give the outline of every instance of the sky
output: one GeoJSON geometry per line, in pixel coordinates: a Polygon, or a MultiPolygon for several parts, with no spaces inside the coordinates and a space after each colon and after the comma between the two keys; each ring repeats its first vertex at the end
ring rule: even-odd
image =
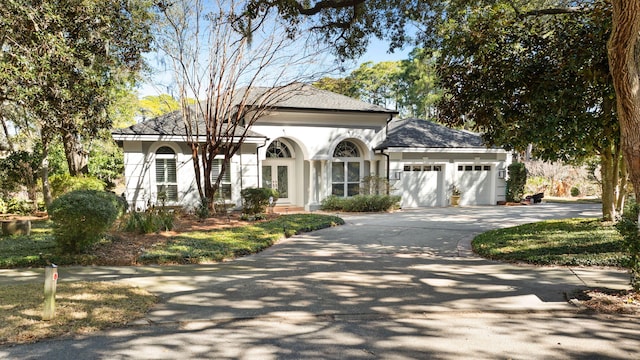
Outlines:
{"type": "MultiPolygon", "coordinates": [[[[171,80],[171,68],[167,66],[167,70],[161,70],[162,67],[156,57],[158,55],[153,53],[146,56],[148,62],[155,70],[149,75],[147,80],[142,83],[138,88],[138,97],[142,98],[146,96],[155,96],[167,93],[171,94],[171,90],[170,86],[171,80]]],[[[344,73],[340,74],[336,74],[337,77],[346,76],[353,70],[357,68],[361,64],[370,61],[375,63],[385,61],[395,61],[407,59],[412,49],[409,47],[402,49],[398,49],[393,53],[388,53],[388,42],[376,39],[372,39],[366,53],[354,62],[353,66],[346,69],[344,73]]]]}

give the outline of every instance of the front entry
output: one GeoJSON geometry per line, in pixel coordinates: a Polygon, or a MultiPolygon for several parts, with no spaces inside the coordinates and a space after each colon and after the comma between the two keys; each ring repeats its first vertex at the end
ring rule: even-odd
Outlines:
{"type": "Polygon", "coordinates": [[[293,203],[294,199],[293,198],[292,189],[293,161],[287,160],[265,160],[262,166],[262,187],[267,188],[272,188],[278,191],[279,195],[278,203],[293,203]]]}

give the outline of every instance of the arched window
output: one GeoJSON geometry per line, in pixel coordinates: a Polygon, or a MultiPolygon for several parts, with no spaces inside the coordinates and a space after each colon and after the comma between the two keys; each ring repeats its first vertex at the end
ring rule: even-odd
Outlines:
{"type": "Polygon", "coordinates": [[[336,147],[334,151],[333,157],[337,158],[346,157],[361,157],[357,146],[353,142],[349,141],[341,141],[336,147]]]}
{"type": "Polygon", "coordinates": [[[156,165],[156,178],[157,196],[158,200],[174,201],[178,201],[176,161],[176,154],[170,147],[164,146],[159,148],[156,152],[155,167],[156,165]]]}
{"type": "Polygon", "coordinates": [[[267,149],[266,154],[266,158],[291,158],[291,152],[286,144],[278,140],[276,140],[271,143],[267,149]]]}
{"type": "Polygon", "coordinates": [[[334,159],[332,165],[332,194],[341,197],[349,197],[359,194],[359,190],[361,175],[362,162],[360,158],[360,151],[356,144],[350,141],[341,141],[336,147],[333,154],[334,159]]]}

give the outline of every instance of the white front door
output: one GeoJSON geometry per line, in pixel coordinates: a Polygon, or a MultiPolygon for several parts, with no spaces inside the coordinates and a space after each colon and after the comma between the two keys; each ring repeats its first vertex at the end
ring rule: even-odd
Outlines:
{"type": "Polygon", "coordinates": [[[277,190],[279,194],[278,203],[293,203],[294,199],[293,189],[294,189],[292,180],[294,163],[290,160],[269,160],[263,162],[262,169],[262,187],[267,188],[272,188],[277,190]]]}

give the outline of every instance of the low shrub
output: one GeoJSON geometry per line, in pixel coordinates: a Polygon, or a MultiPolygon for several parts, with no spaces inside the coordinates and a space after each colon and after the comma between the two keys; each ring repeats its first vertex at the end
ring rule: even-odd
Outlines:
{"type": "Polygon", "coordinates": [[[163,208],[159,208],[157,209],[150,209],[144,212],[133,212],[126,215],[122,222],[122,229],[126,232],[132,232],[142,234],[154,233],[160,231],[168,231],[173,229],[175,221],[175,212],[163,208]]]}
{"type": "Polygon", "coordinates": [[[266,212],[266,210],[269,205],[269,198],[273,197],[274,202],[278,200],[279,195],[276,189],[269,188],[249,188],[241,190],[241,194],[243,201],[243,213],[248,215],[252,215],[266,212]]]}
{"type": "Polygon", "coordinates": [[[573,187],[572,187],[570,192],[572,197],[578,197],[580,194],[581,193],[579,188],[575,186],[573,187]]]}
{"type": "Polygon", "coordinates": [[[0,214],[4,214],[7,213],[8,210],[6,202],[1,198],[0,199],[0,214]]]}
{"type": "Polygon", "coordinates": [[[32,213],[34,209],[32,204],[28,200],[16,198],[12,198],[7,201],[6,207],[6,212],[10,214],[22,215],[26,215],[32,213]]]}
{"type": "Polygon", "coordinates": [[[210,204],[208,199],[202,199],[200,203],[195,207],[195,214],[198,218],[200,221],[204,221],[206,219],[210,217],[211,213],[209,204],[210,204]]]}
{"type": "Polygon", "coordinates": [[[629,255],[629,261],[630,283],[635,291],[640,291],[640,233],[638,229],[638,217],[640,210],[640,205],[639,205],[633,201],[630,201],[624,212],[622,217],[615,226],[624,240],[624,244],[629,255]]]}
{"type": "Polygon", "coordinates": [[[76,190],[65,194],[53,201],[48,210],[50,218],[53,222],[53,234],[58,247],[64,253],[78,253],[87,249],[96,242],[100,240],[105,231],[112,226],[118,216],[119,210],[118,205],[119,201],[116,195],[108,192],[93,190],[76,190]]]}
{"type": "Polygon", "coordinates": [[[399,205],[401,198],[400,196],[380,195],[358,195],[348,198],[343,198],[332,196],[324,199],[321,204],[321,209],[327,211],[365,212],[381,212],[399,208],[399,205]]]}
{"type": "Polygon", "coordinates": [[[71,191],[78,190],[96,190],[101,191],[105,190],[105,183],[97,178],[84,176],[77,177],[65,174],[51,176],[49,180],[53,199],[71,191]]]}
{"type": "Polygon", "coordinates": [[[339,211],[344,209],[345,208],[345,204],[347,199],[343,197],[340,197],[333,195],[330,196],[322,200],[321,205],[321,209],[327,211],[339,211]]]}

